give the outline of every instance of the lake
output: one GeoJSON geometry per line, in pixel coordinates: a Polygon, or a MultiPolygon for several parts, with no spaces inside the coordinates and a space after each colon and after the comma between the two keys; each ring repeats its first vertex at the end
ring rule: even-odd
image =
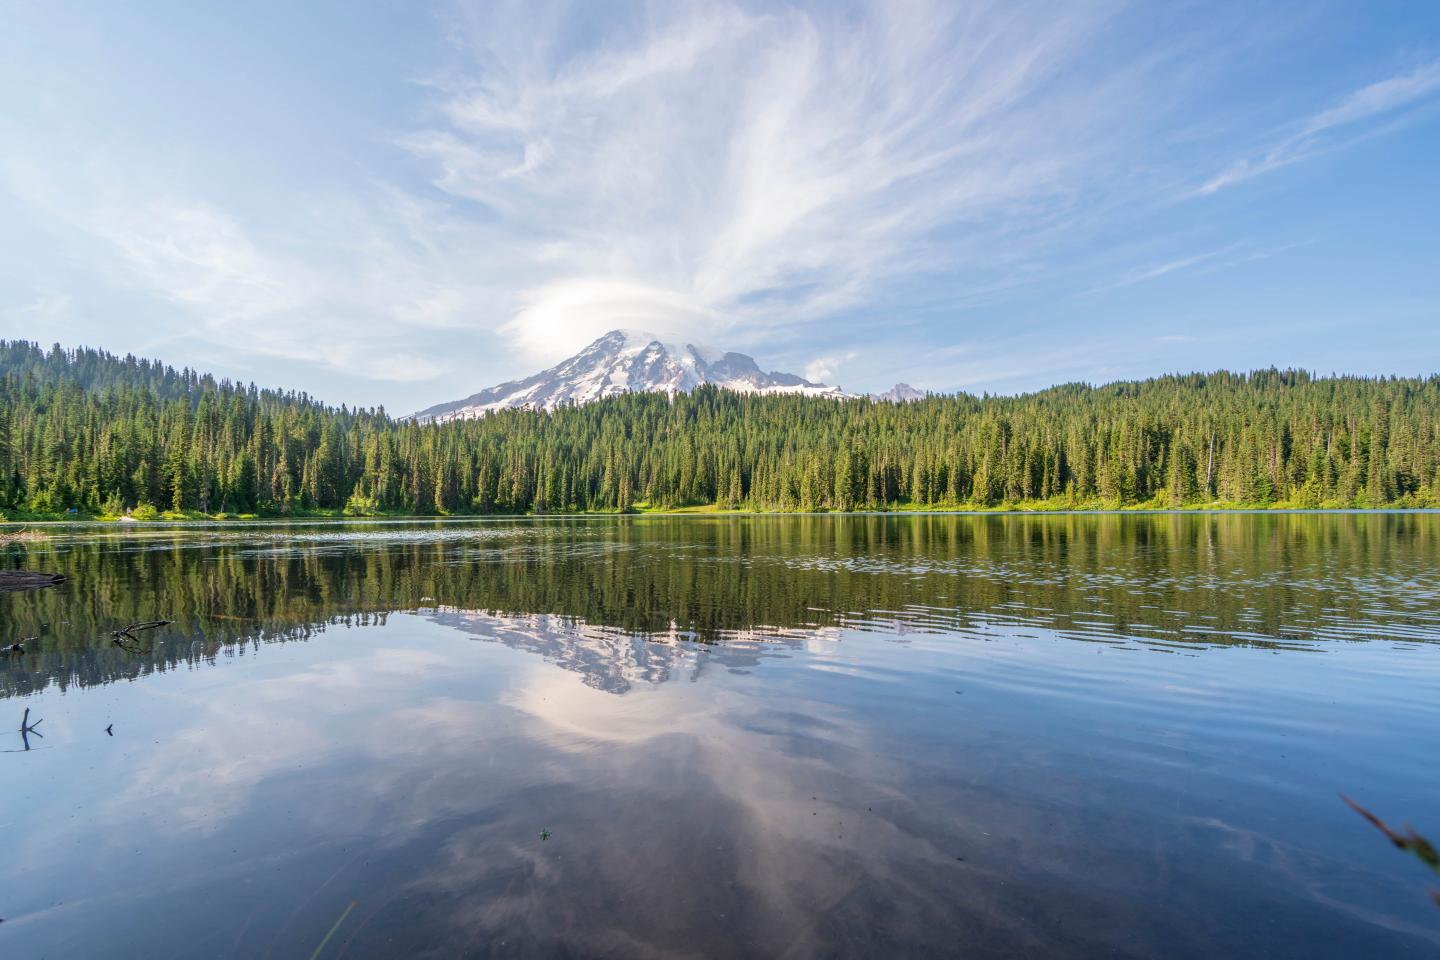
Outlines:
{"type": "Polygon", "coordinates": [[[1379,958],[1440,956],[1439,878],[1384,840],[1339,795],[1440,840],[1440,514],[1332,514],[666,517],[51,528],[52,540],[0,547],[3,566],[68,574],[60,587],[0,595],[6,642],[36,635],[23,654],[0,655],[0,957],[1210,957],[1379,958]],[[155,618],[175,621],[118,646],[111,631],[155,618]],[[24,709],[44,721],[27,737],[17,732],[24,709]]]}

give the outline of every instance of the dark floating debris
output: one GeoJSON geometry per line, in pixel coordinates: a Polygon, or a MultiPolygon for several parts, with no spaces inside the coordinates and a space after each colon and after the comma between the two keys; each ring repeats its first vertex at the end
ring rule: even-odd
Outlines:
{"type": "Polygon", "coordinates": [[[33,636],[24,638],[5,647],[0,648],[0,652],[11,654],[22,654],[26,652],[25,644],[38,640],[38,637],[33,636]]]}
{"type": "Polygon", "coordinates": [[[105,731],[109,736],[113,737],[113,723],[105,727],[105,731]]]}
{"type": "Polygon", "coordinates": [[[551,837],[551,832],[547,830],[542,830],[540,834],[540,838],[542,842],[547,840],[551,837]]]}
{"type": "Polygon", "coordinates": [[[35,589],[53,586],[67,580],[66,575],[26,571],[0,571],[0,592],[35,589]]]}

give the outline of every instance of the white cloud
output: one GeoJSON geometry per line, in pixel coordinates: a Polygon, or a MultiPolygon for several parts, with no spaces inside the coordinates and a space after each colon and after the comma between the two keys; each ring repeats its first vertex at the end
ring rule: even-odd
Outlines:
{"type": "Polygon", "coordinates": [[[1105,292],[1145,282],[1176,273],[1207,274],[1248,263],[1269,259],[1299,247],[1309,245],[1314,240],[1303,240],[1268,248],[1257,248],[1247,241],[1238,241],[1217,249],[1172,259],[1153,266],[1133,269],[1114,281],[1097,286],[1083,292],[1082,296],[1105,292]]]}
{"type": "Polygon", "coordinates": [[[501,328],[521,350],[535,357],[546,357],[566,351],[616,328],[641,330],[668,338],[679,338],[724,325],[724,317],[682,293],[649,286],[642,282],[603,276],[579,277],[558,280],[520,293],[523,309],[501,328]]]}
{"type": "Polygon", "coordinates": [[[12,308],[3,312],[21,321],[27,327],[34,326],[42,328],[48,332],[71,317],[75,309],[72,296],[64,293],[46,292],[24,305],[12,308]]]}
{"type": "MultiPolygon", "coordinates": [[[[81,144],[54,130],[35,134],[44,149],[0,148],[0,197],[9,194],[36,223],[42,223],[71,261],[82,264],[102,284],[98,291],[77,284],[37,301],[103,325],[106,336],[64,331],[66,341],[148,353],[157,350],[174,363],[172,342],[184,340],[233,369],[248,360],[285,360],[369,381],[423,382],[459,365],[463,358],[435,347],[457,328],[471,329],[482,306],[503,301],[503,256],[489,238],[450,207],[393,185],[366,180],[321,193],[280,195],[271,207],[216,202],[201,186],[163,166],[148,168],[133,156],[107,157],[105,163],[69,161],[86,153],[81,144]],[[140,295],[118,312],[112,293],[123,291],[140,295]],[[166,306],[135,315],[136,303],[166,306]]],[[[29,314],[6,313],[23,336],[60,327],[34,303],[29,314]]]]}
{"type": "MultiPolygon", "coordinates": [[[[769,335],[869,301],[883,282],[921,269],[992,267],[1065,213],[1070,196],[1098,172],[1097,158],[1125,143],[1112,127],[1134,91],[1116,69],[1077,85],[1059,82],[1089,55],[1088,40],[1107,15],[1097,4],[1057,11],[996,3],[967,6],[918,2],[866,6],[849,13],[788,8],[758,16],[733,7],[660,7],[621,37],[576,51],[536,28],[533,17],[506,5],[457,17],[456,42],[471,60],[431,81],[444,122],[405,136],[402,145],[430,165],[434,185],[458,198],[478,202],[522,254],[514,317],[505,328],[536,358],[557,356],[616,326],[661,327],[657,332],[704,337],[769,335]],[[940,240],[937,233],[962,226],[959,235],[940,240]]],[[[563,17],[541,14],[538,21],[563,28],[563,17]]]]}
{"type": "Polygon", "coordinates": [[[204,200],[168,194],[137,195],[108,184],[96,184],[95,202],[67,212],[111,254],[108,269],[116,285],[140,290],[181,309],[194,325],[161,340],[188,336],[243,355],[288,359],[378,380],[409,381],[430,379],[454,360],[425,346],[424,335],[446,333],[473,323],[477,305],[494,298],[493,279],[478,274],[469,266],[484,255],[477,233],[443,209],[393,190],[380,188],[365,197],[326,196],[298,206],[281,225],[249,226],[230,212],[204,200]]]}
{"type": "Polygon", "coordinates": [[[1412,71],[1374,83],[1352,92],[1330,107],[1301,122],[1299,127],[1259,154],[1241,159],[1200,186],[1198,194],[1210,194],[1358,140],[1374,132],[1367,129],[1339,136],[1336,132],[1412,105],[1440,90],[1440,59],[1412,71]]]}
{"type": "Polygon", "coordinates": [[[805,367],[804,378],[809,381],[831,385],[836,385],[840,371],[844,364],[855,359],[859,354],[855,351],[848,351],[843,353],[818,357],[809,362],[805,367]]]}
{"type": "Polygon", "coordinates": [[[1235,250],[1240,244],[1230,244],[1223,248],[1174,259],[1154,266],[1135,269],[1115,281],[1090,289],[1086,294],[1094,294],[1140,283],[1179,271],[1184,271],[1201,264],[1209,263],[1235,250]]]}
{"type": "Polygon", "coordinates": [[[261,252],[234,220],[208,205],[167,200],[152,203],[139,210],[128,208],[101,214],[92,222],[92,231],[115,246],[135,280],[160,292],[166,298],[197,309],[208,325],[221,330],[271,315],[291,311],[315,296],[314,282],[303,269],[261,252]]]}
{"type": "Polygon", "coordinates": [[[1333,107],[1313,117],[1305,126],[1303,133],[1314,134],[1393,110],[1411,103],[1440,89],[1440,59],[1410,72],[1373,83],[1350,94],[1333,107]]]}
{"type": "MultiPolygon", "coordinates": [[[[901,321],[928,347],[964,341],[967,318],[1036,290],[1056,301],[1094,285],[1101,266],[1122,287],[1182,271],[1216,270],[1250,254],[1216,223],[1182,233],[1208,253],[1166,256],[1144,238],[1155,210],[1173,211],[1177,185],[1202,182],[1192,150],[1244,152],[1212,141],[1244,137],[1226,92],[1209,89],[1238,55],[1205,29],[1159,30],[1152,11],[1115,0],[1062,4],[1000,0],[827,4],[619,4],[605,9],[540,1],[457,4],[440,24],[451,46],[403,46],[411,82],[383,77],[351,99],[299,99],[313,121],[378,117],[362,136],[321,157],[287,127],[236,116],[233,130],[191,126],[131,95],[118,106],[80,83],[58,83],[75,51],[27,53],[7,75],[41,78],[0,106],[0,214],[0,246],[15,278],[11,302],[55,292],[80,325],[0,313],[13,332],[61,328],[70,342],[155,351],[175,362],[216,361],[269,382],[344,385],[351,399],[373,400],[382,388],[417,407],[533,370],[617,326],[756,353],[762,362],[824,380],[916,378],[914,350],[895,351],[902,374],[879,371],[878,344],[901,321]],[[239,141],[253,145],[238,160],[224,152],[239,141]]],[[[1285,130],[1204,186],[1208,192],[1367,135],[1440,89],[1440,61],[1361,89],[1285,130]]],[[[1033,322],[1015,309],[985,331],[1033,322]]],[[[155,35],[146,41],[164,53],[185,38],[155,35]]],[[[205,75],[235,103],[250,95],[205,75]]],[[[1255,29],[1261,43],[1283,43],[1282,30],[1255,29]]]]}
{"type": "Polygon", "coordinates": [[[463,301],[457,290],[442,283],[427,283],[416,257],[399,253],[390,241],[376,236],[351,235],[344,244],[344,263],[333,269],[312,258],[288,256],[281,245],[262,246],[231,216],[203,202],[164,198],[137,208],[124,205],[103,211],[91,221],[92,234],[110,243],[121,259],[124,279],[182,308],[200,324],[208,342],[256,355],[299,360],[380,379],[411,380],[432,377],[437,367],[435,359],[404,348],[385,335],[384,321],[391,321],[391,330],[448,325],[463,301]],[[365,330],[366,319],[382,321],[365,330]]]}

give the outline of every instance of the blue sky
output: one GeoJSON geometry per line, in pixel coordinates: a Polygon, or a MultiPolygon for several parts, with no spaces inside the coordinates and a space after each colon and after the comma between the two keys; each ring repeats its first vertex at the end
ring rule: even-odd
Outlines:
{"type": "Polygon", "coordinates": [[[750,352],[764,365],[867,391],[904,380],[928,389],[1004,392],[1185,370],[1279,365],[1358,373],[1436,373],[1440,364],[1440,3],[961,3],[685,4],[146,3],[0,2],[0,336],[130,352],[343,402],[406,412],[538,369],[618,326],[750,352]]]}

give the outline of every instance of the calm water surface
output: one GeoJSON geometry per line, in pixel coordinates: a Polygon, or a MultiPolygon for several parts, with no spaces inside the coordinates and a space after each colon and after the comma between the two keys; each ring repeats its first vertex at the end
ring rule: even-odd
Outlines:
{"type": "Polygon", "coordinates": [[[6,640],[38,635],[26,653],[0,661],[0,957],[951,957],[1440,957],[1440,913],[1426,893],[1439,882],[1340,803],[1342,791],[1389,819],[1440,835],[1440,515],[1343,515],[737,518],[61,529],[51,542],[0,547],[3,567],[63,572],[72,579],[57,589],[0,595],[6,640]],[[127,650],[108,639],[128,621],[174,619],[127,650]],[[44,738],[13,733],[28,706],[44,738]]]}

